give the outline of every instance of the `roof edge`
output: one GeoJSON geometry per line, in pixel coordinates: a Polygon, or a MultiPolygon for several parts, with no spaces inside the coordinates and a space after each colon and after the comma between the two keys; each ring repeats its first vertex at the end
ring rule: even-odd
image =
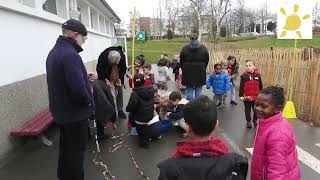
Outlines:
{"type": "Polygon", "coordinates": [[[114,17],[119,21],[117,22],[121,22],[121,20],[111,7],[105,0],[100,0],[101,3],[110,11],[113,16],[114,14],[114,17]]]}

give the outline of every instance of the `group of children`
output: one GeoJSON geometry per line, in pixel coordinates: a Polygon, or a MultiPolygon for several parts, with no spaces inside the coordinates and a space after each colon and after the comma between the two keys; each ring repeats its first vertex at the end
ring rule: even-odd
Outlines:
{"type": "Polygon", "coordinates": [[[227,93],[230,89],[231,93],[231,99],[230,104],[234,105],[238,105],[235,101],[235,80],[237,79],[239,68],[239,66],[234,56],[229,56],[226,60],[220,62],[222,63],[218,63],[214,65],[214,70],[207,81],[206,85],[208,90],[209,88],[210,90],[211,86],[214,94],[217,102],[217,107],[219,108],[226,104],[227,93]]]}
{"type": "MultiPolygon", "coordinates": [[[[248,165],[248,159],[236,153],[230,153],[227,146],[222,139],[213,137],[212,133],[218,124],[217,115],[217,107],[216,103],[206,96],[201,96],[192,100],[184,106],[183,113],[188,140],[177,143],[176,151],[172,157],[159,163],[158,166],[160,170],[159,180],[200,179],[206,180],[213,179],[230,179],[245,180],[247,175],[248,165]]],[[[298,164],[298,160],[296,147],[296,139],[291,126],[286,119],[283,118],[281,112],[284,106],[285,98],[283,88],[276,86],[266,88],[259,92],[254,106],[258,119],[259,126],[257,129],[251,166],[251,180],[273,180],[277,179],[282,180],[288,179],[293,180],[298,180],[302,177],[298,164]]]]}
{"type": "MultiPolygon", "coordinates": [[[[217,108],[219,108],[226,104],[227,93],[230,89],[231,93],[231,99],[230,104],[237,105],[235,101],[235,83],[237,79],[239,70],[239,65],[236,60],[235,56],[229,56],[226,61],[214,65],[214,70],[208,79],[206,85],[208,89],[212,88],[215,98],[217,102],[217,108]]],[[[254,106],[256,98],[260,92],[263,88],[261,77],[259,72],[252,60],[247,60],[245,66],[245,71],[240,77],[239,95],[240,99],[244,102],[245,110],[245,115],[247,123],[246,126],[248,128],[252,128],[251,120],[256,128],[257,124],[257,116],[254,110],[254,106]],[[253,117],[250,116],[253,112],[253,117]]]]}
{"type": "MultiPolygon", "coordinates": [[[[218,123],[218,108],[225,104],[225,94],[231,89],[231,99],[230,104],[237,105],[235,101],[235,82],[238,75],[239,66],[235,57],[231,56],[220,64],[215,64],[214,69],[207,82],[207,88],[212,88],[218,102],[217,103],[206,96],[201,96],[189,101],[183,98],[179,91],[169,92],[167,106],[172,106],[165,115],[177,126],[181,129],[182,136],[189,139],[177,143],[176,151],[172,157],[158,164],[160,171],[159,180],[198,179],[246,179],[248,168],[248,159],[238,154],[229,152],[227,144],[221,139],[211,136],[218,123]]],[[[301,176],[297,158],[296,141],[292,128],[282,116],[281,112],[283,108],[285,99],[283,88],[274,86],[263,89],[261,77],[257,69],[252,61],[246,61],[246,70],[241,76],[239,94],[240,100],[244,101],[247,127],[252,128],[251,121],[257,126],[251,169],[251,179],[285,179],[298,180],[301,176]],[[253,118],[250,117],[253,110],[253,118]]],[[[167,83],[170,77],[167,65],[163,59],[158,62],[159,79],[155,81],[150,66],[137,58],[134,77],[128,76],[129,82],[133,88],[126,110],[129,114],[130,127],[136,127],[138,134],[140,147],[148,148],[151,140],[160,138],[162,128],[159,108],[161,108],[163,102],[157,102],[160,95],[158,90],[168,90],[167,83]]]]}
{"type": "Polygon", "coordinates": [[[128,129],[129,128],[130,133],[132,129],[136,129],[139,140],[139,146],[145,148],[149,148],[150,139],[157,139],[161,137],[161,124],[160,120],[169,118],[175,122],[174,125],[181,127],[182,136],[186,136],[185,125],[183,117],[183,105],[189,102],[185,99],[183,99],[180,92],[169,92],[167,83],[171,80],[171,74],[168,63],[167,57],[162,57],[157,64],[157,69],[158,75],[156,81],[151,71],[151,65],[145,63],[143,58],[141,55],[135,58],[134,76],[127,74],[129,81],[129,86],[133,88],[128,105],[125,110],[129,113],[128,129]]]}

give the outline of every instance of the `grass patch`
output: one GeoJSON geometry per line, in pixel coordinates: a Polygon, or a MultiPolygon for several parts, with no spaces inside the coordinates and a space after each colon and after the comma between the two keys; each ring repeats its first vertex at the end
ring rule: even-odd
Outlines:
{"type": "MultiPolygon", "coordinates": [[[[135,56],[141,54],[145,55],[146,63],[153,64],[157,63],[161,56],[161,55],[165,53],[169,55],[170,59],[172,59],[175,54],[179,54],[183,46],[184,46],[189,42],[186,38],[186,40],[180,39],[176,39],[172,40],[152,41],[143,42],[145,43],[139,42],[138,41],[135,45],[135,56]]],[[[128,59],[131,64],[132,50],[132,43],[128,41],[128,59]]]]}
{"type": "MultiPolygon", "coordinates": [[[[227,43],[237,48],[260,48],[281,47],[286,48],[293,47],[294,45],[294,40],[279,40],[275,37],[268,37],[264,38],[260,38],[252,40],[242,41],[227,43]]],[[[297,45],[299,48],[306,47],[319,48],[320,46],[320,36],[314,36],[313,39],[307,40],[298,40],[297,45]]]]}
{"type": "MultiPolygon", "coordinates": [[[[143,42],[145,43],[140,42],[136,42],[135,49],[135,56],[136,56],[142,53],[145,57],[147,63],[152,64],[156,64],[160,58],[161,55],[165,53],[169,55],[171,60],[175,54],[179,54],[183,46],[189,43],[189,38],[176,38],[178,39],[167,40],[165,39],[161,41],[159,40],[151,41],[143,42]]],[[[218,44],[227,45],[238,48],[260,48],[281,47],[286,48],[294,46],[294,40],[279,40],[273,36],[271,37],[233,37],[229,39],[227,38],[221,38],[218,40],[218,44]]],[[[312,37],[314,38],[310,40],[298,40],[298,47],[307,47],[320,48],[320,35],[312,37]]],[[[128,60],[131,65],[132,47],[132,43],[128,41],[128,60]]]]}

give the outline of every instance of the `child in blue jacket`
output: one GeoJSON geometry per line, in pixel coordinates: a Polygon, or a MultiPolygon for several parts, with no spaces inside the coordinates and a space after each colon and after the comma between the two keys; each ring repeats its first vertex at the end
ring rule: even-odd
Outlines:
{"type": "Polygon", "coordinates": [[[223,97],[226,92],[230,89],[230,79],[228,74],[224,72],[222,72],[222,69],[220,64],[215,64],[214,66],[214,70],[207,81],[206,85],[208,90],[209,89],[212,87],[217,103],[218,101],[217,106],[218,108],[222,106],[223,104],[223,97]]]}

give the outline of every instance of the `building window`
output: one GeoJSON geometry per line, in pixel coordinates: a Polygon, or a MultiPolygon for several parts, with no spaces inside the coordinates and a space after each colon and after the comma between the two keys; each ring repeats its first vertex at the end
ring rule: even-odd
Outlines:
{"type": "Polygon", "coordinates": [[[98,16],[97,12],[92,9],[90,9],[90,15],[91,23],[91,27],[96,30],[99,31],[99,25],[98,16]]]}
{"type": "Polygon", "coordinates": [[[35,8],[35,0],[19,0],[20,3],[27,6],[34,8],[35,8]]]}
{"type": "Polygon", "coordinates": [[[90,23],[91,21],[90,27],[93,28],[94,28],[94,24],[93,26],[94,22],[93,23],[94,19],[94,14],[92,9],[90,9],[90,23]]]}
{"type": "Polygon", "coordinates": [[[81,8],[79,7],[77,7],[77,9],[80,13],[79,12],[78,20],[82,22],[82,15],[81,8]]]}
{"type": "Polygon", "coordinates": [[[105,21],[106,27],[106,32],[109,36],[110,34],[110,27],[109,20],[106,19],[105,21]]]}
{"type": "Polygon", "coordinates": [[[43,10],[49,12],[53,14],[56,14],[57,15],[56,0],[45,0],[43,4],[42,5],[43,10]]]}

